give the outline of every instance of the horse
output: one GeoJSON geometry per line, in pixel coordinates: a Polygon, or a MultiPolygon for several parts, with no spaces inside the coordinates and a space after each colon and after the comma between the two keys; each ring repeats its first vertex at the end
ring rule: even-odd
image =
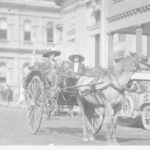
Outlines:
{"type": "MultiPolygon", "coordinates": [[[[130,56],[128,56],[119,61],[119,62],[112,67],[110,72],[105,74],[100,73],[96,82],[95,86],[92,85],[94,78],[92,77],[84,76],[80,77],[76,84],[79,88],[78,89],[77,101],[81,111],[83,128],[83,141],[92,141],[96,139],[94,137],[95,131],[92,125],[92,118],[94,113],[94,109],[98,106],[100,106],[105,109],[104,110],[103,116],[106,124],[107,129],[106,138],[107,142],[113,144],[117,144],[116,131],[118,118],[120,111],[121,113],[122,106],[124,99],[125,94],[124,93],[127,84],[130,78],[137,68],[137,64],[134,58],[130,56]],[[90,84],[93,86],[89,86],[79,87],[82,85],[88,85],[86,84],[90,84]],[[97,84],[100,83],[102,84],[97,84]]],[[[101,129],[102,127],[104,121],[103,121],[100,127],[101,129]]]]}

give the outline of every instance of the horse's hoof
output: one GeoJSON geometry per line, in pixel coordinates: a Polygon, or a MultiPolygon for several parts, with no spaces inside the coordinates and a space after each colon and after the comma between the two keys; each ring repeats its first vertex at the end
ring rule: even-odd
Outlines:
{"type": "Polygon", "coordinates": [[[93,142],[94,140],[95,142],[95,138],[92,136],[90,136],[89,139],[89,141],[93,142]]]}
{"type": "Polygon", "coordinates": [[[107,141],[107,145],[119,145],[116,139],[112,139],[114,140],[109,140],[107,141]]]}
{"type": "Polygon", "coordinates": [[[117,141],[117,139],[113,139],[112,141],[113,145],[119,145],[117,141]]]}
{"type": "Polygon", "coordinates": [[[111,140],[108,140],[107,143],[107,145],[113,145],[111,140]]]}
{"type": "Polygon", "coordinates": [[[88,142],[88,138],[84,137],[83,140],[83,142],[88,142]]]}

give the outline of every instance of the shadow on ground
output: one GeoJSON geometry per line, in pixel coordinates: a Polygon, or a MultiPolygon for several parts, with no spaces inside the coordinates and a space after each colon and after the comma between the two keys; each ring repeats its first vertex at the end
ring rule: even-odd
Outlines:
{"type": "Polygon", "coordinates": [[[80,128],[76,128],[62,127],[56,127],[58,128],[50,127],[44,127],[46,128],[41,129],[38,134],[41,135],[57,134],[67,134],[71,135],[80,134],[78,133],[82,134],[82,129],[80,128]]]}
{"type": "MultiPolygon", "coordinates": [[[[54,136],[61,135],[69,135],[70,137],[81,138],[82,138],[82,127],[68,127],[69,125],[68,126],[54,127],[44,126],[46,127],[41,128],[39,132],[38,131],[38,135],[56,135],[54,136]]],[[[119,118],[119,122],[117,123],[121,126],[124,126],[134,128],[142,128],[141,124],[139,122],[139,118],[133,119],[127,118],[123,119],[125,118],[119,118]]],[[[118,137],[117,139],[118,143],[122,145],[132,141],[141,141],[139,142],[149,141],[150,139],[149,139],[142,137],[132,137],[132,139],[129,135],[129,137],[118,137]]],[[[106,142],[106,132],[105,125],[101,131],[100,131],[98,135],[95,136],[96,141],[101,141],[106,142]]],[[[139,144],[140,146],[140,143],[139,144]]]]}
{"type": "Polygon", "coordinates": [[[118,123],[120,126],[125,126],[135,128],[143,128],[141,120],[141,119],[140,115],[139,117],[133,119],[131,118],[121,118],[120,116],[118,123]]]}

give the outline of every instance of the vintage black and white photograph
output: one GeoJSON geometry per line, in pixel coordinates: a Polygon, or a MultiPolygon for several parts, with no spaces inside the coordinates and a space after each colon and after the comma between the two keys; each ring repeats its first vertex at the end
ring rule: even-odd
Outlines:
{"type": "Polygon", "coordinates": [[[136,146],[143,145],[150,145],[150,0],[0,0],[0,146],[86,146],[127,146],[132,145],[136,146]]]}

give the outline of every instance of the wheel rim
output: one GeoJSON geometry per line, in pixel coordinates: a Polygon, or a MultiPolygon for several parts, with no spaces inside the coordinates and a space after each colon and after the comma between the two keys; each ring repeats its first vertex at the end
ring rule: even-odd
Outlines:
{"type": "Polygon", "coordinates": [[[41,116],[42,112],[41,114],[41,108],[34,106],[31,114],[28,119],[29,119],[29,125],[31,131],[33,131],[31,132],[35,134],[38,130],[40,126],[39,123],[40,125],[41,120],[41,116]]]}
{"type": "Polygon", "coordinates": [[[150,106],[146,106],[143,111],[142,116],[142,120],[144,128],[150,130],[150,106]]]}
{"type": "Polygon", "coordinates": [[[31,81],[28,87],[27,96],[27,116],[29,127],[32,133],[35,134],[39,129],[41,124],[42,116],[42,109],[43,111],[42,104],[43,88],[43,83],[39,77],[38,76],[34,76],[31,81]]]}

